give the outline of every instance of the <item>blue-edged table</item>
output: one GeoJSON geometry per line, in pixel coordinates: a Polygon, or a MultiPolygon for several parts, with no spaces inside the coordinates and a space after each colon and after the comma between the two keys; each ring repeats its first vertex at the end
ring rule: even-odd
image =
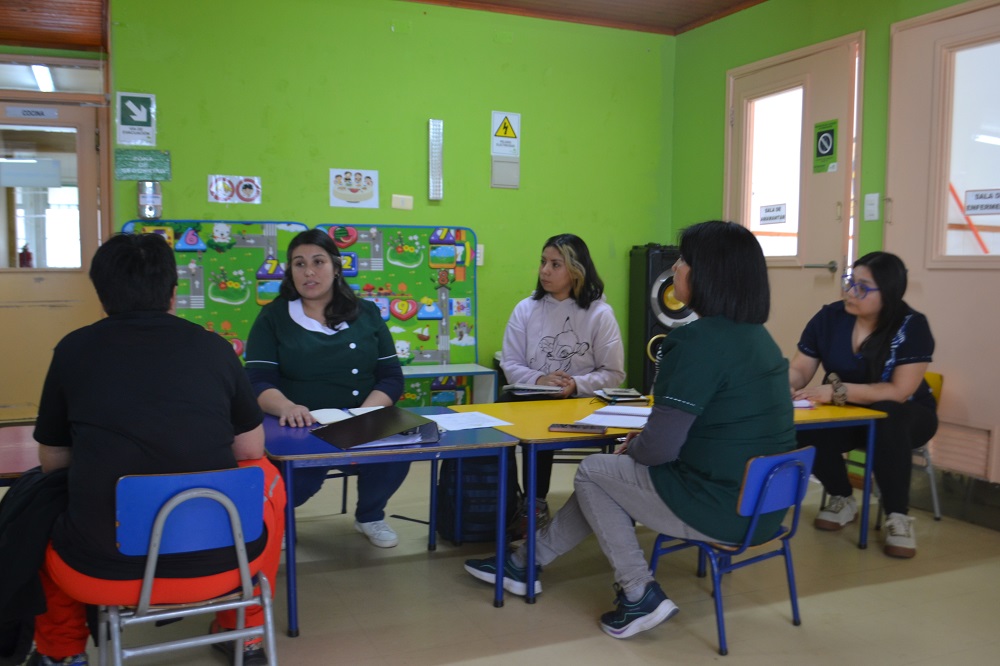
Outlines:
{"type": "MultiPolygon", "coordinates": [[[[458,459],[497,455],[499,465],[497,515],[497,553],[498,567],[503,567],[506,524],[506,485],[507,456],[505,449],[516,444],[518,439],[491,428],[443,432],[439,442],[399,447],[385,447],[350,450],[341,450],[312,435],[309,429],[280,426],[276,417],[264,416],[266,454],[279,466],[288,488],[292,488],[295,470],[304,467],[323,467],[403,461],[431,461],[430,511],[428,548],[433,551],[437,545],[435,533],[437,460],[453,458],[458,459]]],[[[286,507],[286,580],[288,607],[288,635],[293,637],[299,634],[297,607],[297,578],[295,552],[296,530],[294,506],[291,497],[286,507]]],[[[502,568],[495,587],[494,606],[503,606],[502,568]]],[[[418,407],[411,410],[423,415],[448,413],[449,409],[441,407],[418,407]]],[[[455,512],[460,519],[461,509],[458,505],[455,512]]],[[[455,500],[460,501],[458,491],[455,500]]]]}
{"type": "Polygon", "coordinates": [[[887,413],[853,405],[838,406],[830,405],[819,405],[812,409],[796,409],[794,417],[796,430],[849,427],[867,427],[862,507],[858,548],[866,549],[867,545],[873,463],[875,446],[875,426],[878,419],[887,418],[887,413]]]}
{"type": "MultiPolygon", "coordinates": [[[[585,417],[606,404],[600,400],[589,398],[572,398],[560,400],[544,400],[453,406],[452,410],[462,412],[481,412],[513,424],[498,429],[520,440],[525,468],[528,481],[525,491],[527,497],[535,497],[537,484],[536,460],[538,451],[556,450],[581,446],[604,448],[616,438],[625,435],[630,430],[610,428],[602,435],[560,432],[550,432],[547,427],[554,423],[572,423],[585,417]]],[[[527,513],[527,562],[535,562],[535,512],[530,509],[527,513]]],[[[527,603],[535,603],[535,567],[528,566],[527,592],[525,599],[527,603]]]]}
{"type": "MultiPolygon", "coordinates": [[[[528,481],[527,496],[534,497],[536,489],[536,456],[538,451],[562,449],[582,445],[602,447],[607,445],[609,440],[619,437],[629,431],[620,429],[609,429],[605,435],[549,432],[547,427],[553,423],[570,423],[583,419],[605,403],[589,398],[576,399],[509,402],[455,406],[453,410],[463,412],[478,411],[514,424],[497,428],[521,441],[528,481]]],[[[866,549],[870,504],[871,483],[876,419],[887,417],[885,413],[861,407],[821,405],[813,409],[795,409],[795,429],[802,430],[821,428],[852,427],[862,426],[868,429],[859,549],[866,549]]],[[[535,562],[535,512],[528,510],[527,562],[535,562]]],[[[534,591],[535,568],[528,566],[526,603],[535,603],[534,591]]]]}

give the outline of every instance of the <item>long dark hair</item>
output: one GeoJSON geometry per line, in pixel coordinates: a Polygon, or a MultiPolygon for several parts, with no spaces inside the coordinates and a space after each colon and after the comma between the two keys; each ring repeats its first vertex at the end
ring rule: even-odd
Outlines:
{"type": "Polygon", "coordinates": [[[910,308],[903,299],[907,286],[907,269],[899,256],[885,252],[872,252],[861,257],[853,263],[853,268],[864,265],[871,273],[882,300],[882,307],[878,314],[875,330],[861,343],[860,351],[869,364],[870,380],[875,383],[881,381],[883,369],[890,352],[891,343],[910,308]]]}
{"type": "Polygon", "coordinates": [[[762,324],[768,320],[770,303],[770,290],[765,257],[757,239],[748,229],[736,223],[723,221],[706,221],[684,229],[681,233],[679,247],[681,258],[690,268],[688,279],[690,295],[687,305],[701,317],[722,316],[735,322],[762,324]]]}
{"type": "MultiPolygon", "coordinates": [[[[602,297],[604,289],[604,284],[597,272],[586,243],[579,237],[573,234],[564,233],[549,238],[543,246],[542,251],[550,247],[554,248],[560,252],[571,278],[571,296],[579,307],[584,310],[588,309],[590,304],[602,297]]],[[[542,299],[546,294],[539,277],[537,281],[535,291],[532,297],[536,300],[542,299]]]]}
{"type": "Polygon", "coordinates": [[[298,300],[301,296],[295,286],[292,276],[292,259],[294,250],[302,245],[315,245],[321,247],[329,256],[337,271],[333,285],[333,296],[323,309],[327,327],[333,328],[344,322],[354,321],[359,316],[359,300],[342,275],[342,261],[339,249],[328,234],[321,230],[313,228],[302,232],[296,235],[289,244],[286,255],[285,273],[278,293],[288,301],[298,300]]]}

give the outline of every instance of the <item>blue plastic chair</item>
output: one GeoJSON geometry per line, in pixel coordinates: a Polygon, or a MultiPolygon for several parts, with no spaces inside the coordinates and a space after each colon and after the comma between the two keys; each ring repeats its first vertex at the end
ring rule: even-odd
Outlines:
{"type": "Polygon", "coordinates": [[[801,511],[801,504],[806,492],[815,456],[815,448],[809,447],[786,453],[753,458],[747,463],[738,504],[738,515],[752,517],[741,544],[726,544],[685,539],[662,534],[657,537],[651,554],[650,567],[655,576],[659,556],[696,546],[699,550],[697,575],[704,578],[706,558],[711,564],[720,655],[728,654],[725,630],[721,584],[722,575],[752,564],[778,556],[784,556],[794,625],[801,625],[790,544],[797,530],[801,511]],[[794,508],[790,527],[781,526],[776,534],[763,543],[752,545],[751,541],[761,515],[790,508],[794,508]],[[731,560],[751,548],[768,550],[736,562],[731,560]]]}
{"type": "Polygon", "coordinates": [[[248,638],[263,636],[271,666],[277,665],[270,583],[261,571],[252,576],[246,551],[246,542],[258,539],[263,532],[264,474],[257,466],[226,470],[185,474],[128,476],[120,478],[116,488],[116,535],[119,551],[126,555],[147,556],[139,598],[125,605],[99,606],[99,662],[103,666],[109,663],[109,641],[112,662],[116,666],[131,658],[217,643],[234,642],[235,665],[243,664],[242,643],[248,638]],[[234,546],[239,569],[240,587],[232,593],[207,599],[191,599],[189,603],[164,605],[151,604],[159,555],[199,551],[234,546]],[[233,609],[237,610],[237,628],[231,631],[127,648],[122,647],[121,635],[125,627],[135,624],[167,621],[233,609]],[[265,619],[264,626],[245,627],[246,608],[261,605],[265,619]],[[259,594],[254,593],[255,584],[259,585],[259,594]]]}

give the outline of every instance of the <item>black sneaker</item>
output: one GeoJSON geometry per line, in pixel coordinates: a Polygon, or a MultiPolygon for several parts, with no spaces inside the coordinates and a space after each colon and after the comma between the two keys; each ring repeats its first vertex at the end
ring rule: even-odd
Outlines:
{"type": "MultiPolygon", "coordinates": [[[[514,541],[526,539],[527,534],[528,520],[527,507],[523,497],[518,506],[517,514],[508,527],[508,536],[514,541]]],[[[543,499],[536,499],[535,504],[536,526],[536,533],[540,532],[548,526],[551,521],[551,517],[548,506],[547,501],[543,499]]]]}
{"type": "MultiPolygon", "coordinates": [[[[244,666],[267,666],[269,662],[263,646],[263,639],[260,635],[245,640],[243,643],[243,662],[244,666]]],[[[230,662],[234,661],[235,656],[234,651],[234,641],[213,643],[212,647],[226,655],[230,662]]],[[[229,631],[229,629],[223,629],[213,620],[210,627],[210,633],[214,634],[222,632],[229,631]]]]}
{"type": "MultiPolygon", "coordinates": [[[[509,553],[505,558],[503,588],[514,595],[527,596],[527,573],[526,568],[517,567],[513,563],[509,553]]],[[[471,559],[466,561],[464,567],[466,571],[476,578],[491,584],[495,584],[496,576],[496,556],[483,559],[471,559]]],[[[538,575],[541,571],[541,567],[536,566],[536,576],[534,586],[535,595],[541,594],[542,588],[538,575]]]]}
{"type": "Polygon", "coordinates": [[[617,609],[601,615],[601,627],[610,636],[621,639],[630,637],[640,632],[650,629],[667,620],[680,610],[664,593],[657,582],[653,581],[647,585],[642,597],[637,602],[629,602],[623,590],[617,583],[615,584],[617,609]]]}

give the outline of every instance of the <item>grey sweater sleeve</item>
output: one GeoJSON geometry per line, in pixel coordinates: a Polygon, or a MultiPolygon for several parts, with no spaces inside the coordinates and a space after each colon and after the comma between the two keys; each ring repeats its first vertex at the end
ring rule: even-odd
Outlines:
{"type": "Polygon", "coordinates": [[[667,406],[654,405],[650,416],[644,429],[630,441],[627,451],[628,455],[641,464],[651,466],[662,464],[677,459],[691,426],[696,418],[696,415],[667,406]]]}

